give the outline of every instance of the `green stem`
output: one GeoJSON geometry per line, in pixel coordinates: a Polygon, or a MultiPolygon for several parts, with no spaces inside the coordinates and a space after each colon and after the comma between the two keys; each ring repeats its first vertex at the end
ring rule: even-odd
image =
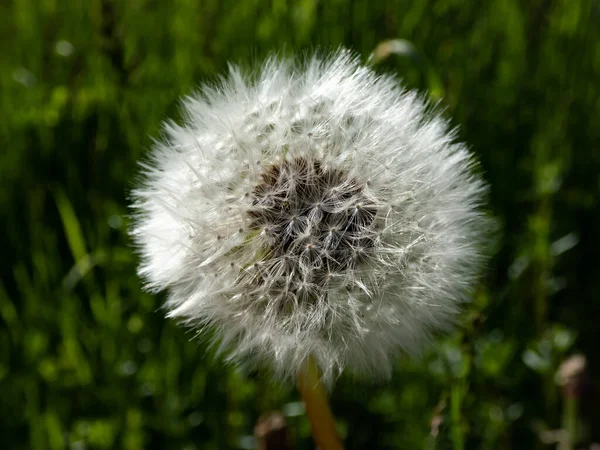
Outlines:
{"type": "Polygon", "coordinates": [[[320,450],[343,450],[340,438],[336,430],[335,421],[328,404],[326,392],[321,382],[320,374],[317,366],[313,358],[309,359],[303,370],[298,373],[298,389],[302,396],[305,406],[306,414],[310,422],[314,440],[320,450]]]}
{"type": "Polygon", "coordinates": [[[452,426],[451,437],[453,445],[453,450],[464,450],[464,438],[461,421],[461,415],[462,391],[463,391],[462,386],[457,383],[454,383],[451,389],[450,402],[450,409],[452,426]]]}
{"type": "Polygon", "coordinates": [[[566,395],[564,403],[564,429],[567,435],[567,450],[573,450],[575,446],[576,440],[577,426],[577,400],[574,396],[570,395],[566,395]]]}

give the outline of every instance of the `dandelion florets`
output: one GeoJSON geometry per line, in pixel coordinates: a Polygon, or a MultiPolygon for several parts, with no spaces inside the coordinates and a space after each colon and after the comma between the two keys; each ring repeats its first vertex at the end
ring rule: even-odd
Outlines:
{"type": "Polygon", "coordinates": [[[218,86],[206,86],[184,101],[185,123],[167,123],[165,140],[157,143],[144,170],[145,180],[134,192],[136,217],[132,232],[143,257],[139,272],[151,290],[168,290],[167,315],[181,319],[201,331],[209,327],[217,331],[218,340],[232,360],[268,365],[281,377],[293,376],[311,355],[323,371],[325,381],[331,381],[346,368],[357,374],[389,376],[391,359],[398,353],[417,353],[435,330],[448,328],[471,291],[485,258],[480,249],[490,231],[490,221],[480,209],[486,185],[473,171],[473,158],[463,144],[457,143],[445,120],[433,112],[416,93],[403,89],[393,77],[377,75],[344,51],[325,58],[315,56],[300,62],[273,57],[257,72],[246,76],[234,66],[218,86]]]}

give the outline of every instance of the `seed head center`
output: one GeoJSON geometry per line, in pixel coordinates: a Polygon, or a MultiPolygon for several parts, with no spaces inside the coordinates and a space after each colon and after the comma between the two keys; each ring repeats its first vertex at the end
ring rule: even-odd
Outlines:
{"type": "Polygon", "coordinates": [[[312,286],[322,287],[334,278],[332,274],[346,273],[354,269],[363,257],[368,257],[369,250],[373,248],[376,231],[376,210],[365,191],[366,185],[349,176],[344,170],[324,166],[320,161],[307,158],[296,158],[267,166],[261,175],[260,180],[251,193],[252,205],[248,212],[250,229],[267,231],[269,237],[266,252],[270,261],[284,261],[293,263],[285,265],[285,279],[292,280],[291,289],[297,291],[307,283],[312,286]]]}

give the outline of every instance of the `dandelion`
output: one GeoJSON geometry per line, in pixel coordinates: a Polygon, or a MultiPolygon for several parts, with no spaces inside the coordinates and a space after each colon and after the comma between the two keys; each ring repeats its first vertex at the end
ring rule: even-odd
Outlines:
{"type": "Polygon", "coordinates": [[[470,292],[485,259],[481,249],[491,224],[480,208],[487,186],[473,171],[473,157],[442,118],[416,93],[403,89],[393,77],[377,75],[345,51],[326,57],[313,56],[301,62],[272,57],[257,71],[248,75],[235,66],[216,86],[204,86],[199,93],[184,99],[184,124],[167,123],[163,140],[155,145],[150,162],[144,165],[144,182],[134,191],[136,218],[132,232],[143,258],[138,272],[151,291],[168,290],[167,314],[200,330],[214,329],[230,360],[268,367],[281,378],[293,377],[314,365],[328,385],[345,369],[359,376],[388,378],[395,355],[417,353],[435,330],[445,330],[452,324],[470,292]]]}

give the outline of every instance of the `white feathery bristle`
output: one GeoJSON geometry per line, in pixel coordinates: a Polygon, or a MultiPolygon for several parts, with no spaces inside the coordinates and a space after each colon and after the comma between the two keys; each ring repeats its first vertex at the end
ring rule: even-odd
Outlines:
{"type": "Polygon", "coordinates": [[[256,73],[245,75],[236,67],[216,86],[203,86],[199,93],[184,99],[185,123],[166,123],[164,140],[154,146],[150,161],[144,165],[144,180],[134,192],[135,221],[131,231],[142,257],[139,273],[151,291],[168,290],[167,314],[201,330],[213,328],[230,360],[270,366],[281,378],[293,377],[311,355],[323,371],[324,382],[331,383],[345,368],[358,375],[389,377],[392,358],[400,353],[417,354],[434,330],[447,330],[468,297],[486,259],[483,250],[493,222],[480,210],[487,186],[473,171],[473,157],[445,122],[417,93],[403,89],[394,77],[377,75],[346,51],[327,57],[314,56],[299,62],[273,56],[256,73]]]}

